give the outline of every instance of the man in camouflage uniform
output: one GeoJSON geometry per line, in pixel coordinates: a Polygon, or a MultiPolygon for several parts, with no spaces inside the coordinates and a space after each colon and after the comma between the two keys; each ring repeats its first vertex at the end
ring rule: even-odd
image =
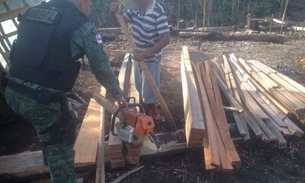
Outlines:
{"type": "Polygon", "coordinates": [[[75,153],[73,148],[75,140],[75,116],[68,109],[68,103],[64,93],[72,89],[80,68],[80,64],[76,61],[84,55],[87,56],[92,71],[97,79],[118,102],[127,105],[126,101],[122,96],[122,92],[106,55],[102,48],[100,36],[95,33],[93,25],[88,21],[87,17],[91,10],[92,0],[51,0],[50,2],[31,8],[21,17],[18,32],[18,38],[12,51],[9,71],[2,83],[3,92],[7,102],[16,113],[21,115],[32,123],[36,130],[44,150],[50,170],[51,178],[54,183],[75,183],[74,160],[75,153]]]}

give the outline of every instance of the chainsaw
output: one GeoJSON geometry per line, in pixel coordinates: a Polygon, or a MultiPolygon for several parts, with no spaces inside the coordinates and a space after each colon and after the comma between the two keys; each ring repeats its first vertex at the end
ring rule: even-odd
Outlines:
{"type": "Polygon", "coordinates": [[[98,94],[94,94],[94,98],[100,105],[104,107],[113,114],[112,116],[110,128],[112,135],[117,136],[124,142],[139,145],[143,145],[155,151],[160,150],[160,145],[153,131],[155,126],[153,118],[145,114],[145,109],[141,104],[135,103],[135,98],[132,97],[127,99],[130,105],[126,106],[122,105],[118,107],[114,105],[108,100],[104,97],[98,94]],[[132,98],[134,100],[131,104],[132,98]],[[138,107],[140,112],[138,112],[138,107]]]}

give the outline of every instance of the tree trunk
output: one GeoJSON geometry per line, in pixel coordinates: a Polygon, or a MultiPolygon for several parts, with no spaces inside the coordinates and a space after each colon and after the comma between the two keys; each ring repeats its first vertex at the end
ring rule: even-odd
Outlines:
{"type": "Polygon", "coordinates": [[[260,34],[249,34],[231,33],[211,32],[180,32],[178,37],[185,38],[195,37],[199,37],[203,40],[220,41],[247,41],[266,42],[279,43],[283,44],[285,40],[285,36],[284,35],[280,35],[260,34]]]}
{"type": "Polygon", "coordinates": [[[208,26],[206,25],[207,19],[207,0],[203,0],[203,27],[204,27],[208,26]]]}
{"type": "MultiPolygon", "coordinates": [[[[287,10],[289,2],[289,0],[286,0],[285,5],[285,6],[282,18],[282,22],[284,22],[286,17],[287,10]]],[[[282,27],[281,29],[281,34],[282,32],[282,27]]],[[[283,25],[282,24],[282,26],[283,26],[283,25]]]]}

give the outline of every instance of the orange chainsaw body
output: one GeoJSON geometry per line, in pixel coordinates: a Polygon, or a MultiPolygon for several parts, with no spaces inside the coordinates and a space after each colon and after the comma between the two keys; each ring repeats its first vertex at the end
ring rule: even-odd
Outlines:
{"type": "Polygon", "coordinates": [[[153,132],[155,126],[153,118],[144,114],[139,112],[129,111],[124,111],[124,113],[125,121],[131,126],[135,129],[135,134],[142,136],[149,134],[151,132],[153,132]]]}

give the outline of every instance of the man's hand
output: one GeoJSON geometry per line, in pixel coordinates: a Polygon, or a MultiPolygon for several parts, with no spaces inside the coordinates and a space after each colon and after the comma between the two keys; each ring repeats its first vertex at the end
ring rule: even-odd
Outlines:
{"type": "Polygon", "coordinates": [[[121,98],[117,99],[118,105],[121,106],[119,105],[123,105],[127,107],[128,107],[128,103],[124,97],[122,96],[121,98]]]}
{"type": "Polygon", "coordinates": [[[134,56],[136,61],[139,62],[145,61],[143,60],[150,55],[148,50],[142,51],[138,50],[134,52],[134,56]]]}
{"type": "Polygon", "coordinates": [[[114,14],[119,12],[119,4],[114,2],[113,1],[110,5],[110,9],[111,13],[115,13],[114,14]]]}

